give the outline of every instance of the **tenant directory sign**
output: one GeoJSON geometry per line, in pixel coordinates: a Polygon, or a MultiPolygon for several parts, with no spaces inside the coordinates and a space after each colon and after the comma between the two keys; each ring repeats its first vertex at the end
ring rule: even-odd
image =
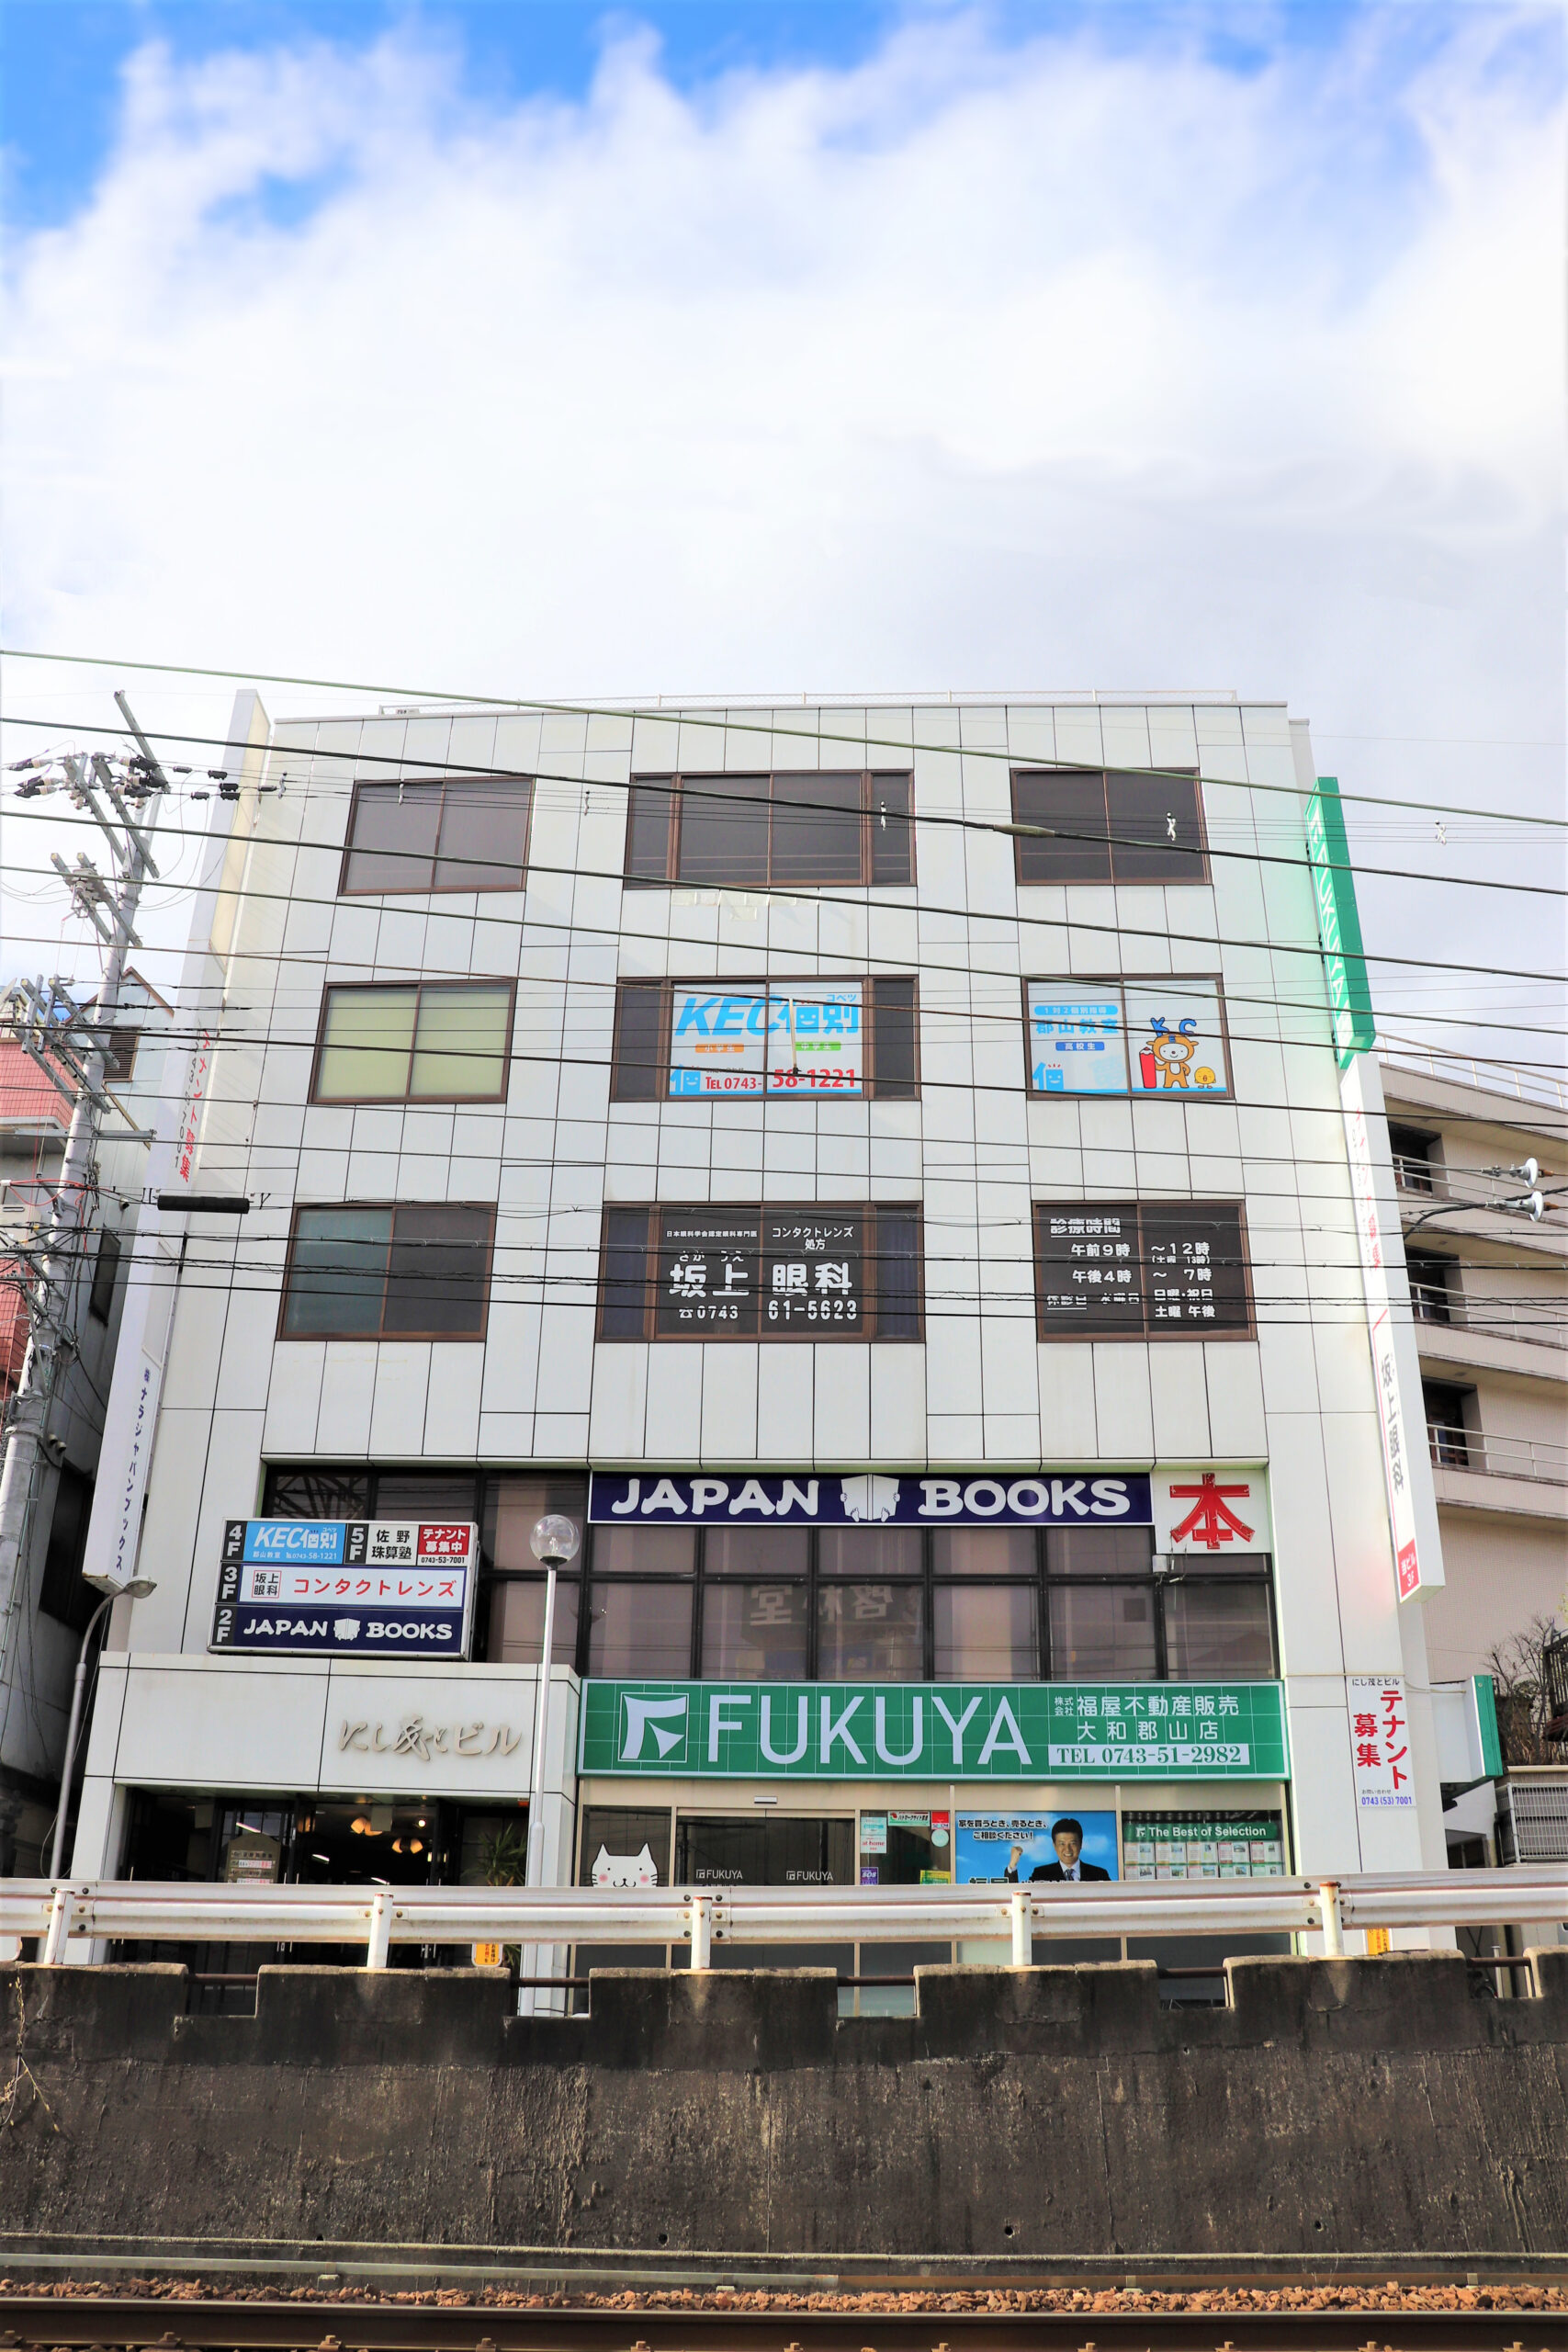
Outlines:
{"type": "Polygon", "coordinates": [[[362,1521],[277,1519],[226,1522],[209,1649],[461,1659],[468,1645],[479,1556],[479,1529],[473,1522],[362,1521]]]}

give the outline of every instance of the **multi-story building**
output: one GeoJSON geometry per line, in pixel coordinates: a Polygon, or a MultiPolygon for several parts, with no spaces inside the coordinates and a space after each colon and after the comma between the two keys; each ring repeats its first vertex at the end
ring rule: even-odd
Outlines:
{"type": "MultiPolygon", "coordinates": [[[[156,990],[130,971],[121,986],[105,1077],[126,1115],[106,1120],[85,1216],[83,1251],[64,1315],[73,1343],[49,1411],[46,1445],[29,1505],[25,1563],[0,1623],[0,1874],[31,1875],[47,1863],[75,1664],[82,1635],[101,1596],[83,1582],[81,1570],[123,1300],[122,1259],[134,1236],[141,1203],[145,1147],[117,1130],[140,1127],[159,1101],[170,1011],[156,990]]],[[[13,1036],[0,1035],[0,1409],[14,1395],[27,1355],[29,1324],[24,1259],[10,1252],[35,1248],[47,1232],[73,1105],[13,1036]]]]}
{"type": "Polygon", "coordinates": [[[1459,1680],[1500,1666],[1505,1691],[1504,1727],[1515,1752],[1500,1836],[1491,1782],[1461,1795],[1445,1815],[1451,1852],[1461,1858],[1568,1859],[1568,1774],[1538,1736],[1552,1717],[1541,1691],[1548,1627],[1568,1634],[1568,1221],[1562,1193],[1568,1095],[1551,1075],[1442,1060],[1403,1049],[1382,1061],[1447,1581],[1426,1608],[1432,1675],[1459,1680]],[[1533,1159],[1548,1206],[1538,1224],[1497,1204],[1517,1197],[1533,1159]]]}
{"type": "MultiPolygon", "coordinates": [[[[1171,702],[422,712],[288,722],[271,738],[265,797],[247,787],[195,969],[218,1009],[184,1182],[249,1211],[182,1216],[171,1320],[141,1351],[157,1419],[139,1534],[121,1500],[93,1529],[157,1588],[118,1606],[93,1724],[75,1871],[378,1881],[517,1872],[528,1821],[545,1599],[529,1532],[544,1512],[569,1517],[581,1543],[559,1584],[535,1864],[549,1881],[816,1883],[1100,1871],[1156,1876],[1441,1866],[1445,1843],[1423,1611],[1441,1567],[1424,1453],[1411,1458],[1398,1573],[1336,1045],[1303,833],[1314,768],[1305,728],[1273,704],[1171,702]]],[[[1370,1067],[1370,1186],[1394,1201],[1370,1067]]]]}

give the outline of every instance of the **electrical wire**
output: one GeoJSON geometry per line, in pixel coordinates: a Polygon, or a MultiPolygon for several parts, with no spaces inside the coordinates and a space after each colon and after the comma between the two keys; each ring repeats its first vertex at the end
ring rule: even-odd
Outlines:
{"type": "MultiPolygon", "coordinates": [[[[346,752],[316,750],[301,752],[274,744],[267,746],[269,766],[287,757],[303,757],[312,764],[319,759],[344,761],[356,768],[370,765],[417,771],[387,780],[414,785],[455,776],[472,784],[500,780],[533,784],[546,782],[584,792],[657,786],[680,775],[683,788],[696,791],[705,802],[726,801],[754,809],[758,804],[751,797],[724,791],[721,785],[734,770],[690,774],[675,769],[667,776],[640,775],[624,779],[583,779],[536,766],[525,771],[493,767],[477,773],[471,763],[410,759],[405,754],[346,752]]],[[[1326,872],[1432,882],[1450,888],[1500,889],[1536,895],[1568,897],[1568,888],[1548,884],[1501,881],[1483,876],[1452,876],[1419,869],[1403,869],[1364,865],[1340,865],[1250,849],[1230,849],[1215,846],[1205,832],[1202,850],[1182,853],[1202,858],[1224,857],[1252,865],[1283,865],[1309,873],[1326,872]]],[[[899,823],[951,827],[964,831],[1018,838],[1016,820],[931,810],[915,810],[912,806],[908,816],[894,811],[899,823]]],[[[1131,835],[1077,832],[1061,825],[1037,828],[1032,838],[1044,832],[1051,840],[1145,852],[1162,846],[1131,835]]],[[[1113,888],[1166,887],[1166,881],[1084,883],[1072,879],[1029,882],[1020,877],[1019,888],[1109,887],[1113,888]]],[[[162,743],[228,747],[228,739],[153,730],[151,739],[162,743]]],[[[769,793],[769,808],[794,808],[811,814],[822,814],[820,804],[769,793]]],[[[1130,771],[1141,776],[1193,784],[1193,771],[1130,771]]],[[[1210,881],[1207,876],[1165,877],[1176,887],[1193,887],[1210,881]]],[[[124,729],[84,723],[77,731],[123,736],[124,729]]],[[[1222,787],[1227,780],[1199,775],[1195,782],[1222,787]]],[[[1231,782],[1229,788],[1250,792],[1266,787],[1231,782]]],[[[307,784],[305,797],[322,797],[321,787],[307,784]]],[[[1104,768],[1073,768],[1070,773],[1100,774],[1104,768]]],[[[1560,820],[1521,818],[1517,820],[1556,825],[1560,820]]],[[[59,725],[53,720],[9,723],[59,725]]],[[[468,864],[501,863],[478,859],[464,859],[468,864]]],[[[862,770],[861,774],[889,774],[895,772],[862,770]]],[[[1303,797],[1298,787],[1289,787],[1298,799],[1303,797]]],[[[284,783],[288,782],[287,766],[282,771],[284,783]]],[[[341,788],[329,797],[343,797],[341,788]]],[[[866,888],[900,886],[866,884],[866,888]]],[[[664,887],[683,887],[677,880],[664,887]]],[[[1054,763],[1047,772],[1061,772],[1054,763]]]]}
{"type": "MultiPolygon", "coordinates": [[[[537,712],[543,715],[591,718],[608,715],[633,720],[741,731],[727,712],[745,705],[719,705],[719,714],[711,718],[681,706],[667,709],[633,703],[612,706],[556,700],[449,694],[440,690],[403,688],[375,684],[193,665],[136,662],[117,657],[47,652],[35,650],[0,647],[0,659],[26,660],[97,668],[129,669],[146,673],[294,685],[324,691],[405,695],[416,703],[442,703],[456,707],[450,716],[464,708],[537,712]]],[[[947,752],[967,758],[1001,759],[1016,764],[1015,755],[1008,749],[948,744],[908,745],[870,735],[835,735],[821,729],[795,729],[773,724],[782,706],[771,703],[756,706],[771,714],[768,728],[750,730],[813,741],[840,741],[909,752],[947,752]]],[[[1568,831],[1568,819],[1540,818],[1525,813],[1426,803],[1428,813],[1442,815],[1483,815],[1493,821],[1541,824],[1568,831]]],[[[1185,707],[1255,707],[1130,699],[1124,704],[1039,704],[1040,709],[1092,709],[1097,717],[1107,708],[1176,710],[1185,707]]],[[[1361,804],[1408,808],[1412,804],[1395,797],[1343,792],[1339,797],[1361,804]]],[[[1111,763],[1054,761],[1044,764],[1094,774],[1111,763]]],[[[1240,786],[1246,790],[1286,792],[1300,797],[1300,787],[1258,783],[1240,786]]],[[[1187,778],[1192,771],[1153,768],[1136,773],[1187,778]]],[[[908,708],[940,708],[911,696],[908,708]]],[[[1205,777],[1200,772],[1200,781],[1224,783],[1235,780],[1205,777]]],[[[425,717],[424,711],[402,711],[400,717],[425,717]]],[[[965,705],[950,702],[944,707],[959,712],[965,705]]]]}

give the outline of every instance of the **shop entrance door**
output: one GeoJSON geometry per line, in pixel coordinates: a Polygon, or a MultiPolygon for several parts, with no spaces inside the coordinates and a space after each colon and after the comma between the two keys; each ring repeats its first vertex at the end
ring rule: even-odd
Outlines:
{"type": "MultiPolygon", "coordinates": [[[[808,1888],[856,1884],[855,1827],[852,1820],[769,1814],[748,1816],[681,1816],[677,1822],[675,1883],[720,1892],[727,1886],[755,1885],[808,1888]]],[[[750,1969],[831,1968],[842,1978],[855,1974],[854,1944],[750,1945],[728,1942],[720,1938],[713,1945],[714,1966],[750,1969]]]]}

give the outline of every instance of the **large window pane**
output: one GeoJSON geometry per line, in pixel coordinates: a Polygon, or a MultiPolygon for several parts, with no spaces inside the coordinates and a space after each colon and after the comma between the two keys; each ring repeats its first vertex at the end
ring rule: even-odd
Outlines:
{"type": "Polygon", "coordinates": [[[660,1337],[702,1336],[712,1330],[728,1337],[754,1337],[757,1328],[759,1272],[758,1219],[755,1211],[700,1208],[660,1212],[660,1239],[657,1276],[656,1331],[660,1337]]]}
{"type": "Polygon", "coordinates": [[[765,885],[768,879],[769,778],[765,775],[727,775],[705,780],[708,789],[687,781],[681,795],[678,875],[681,880],[734,886],[765,885]]]}
{"type": "Polygon", "coordinates": [[[986,1528],[959,1527],[933,1531],[933,1573],[939,1577],[956,1575],[988,1577],[1032,1576],[1036,1569],[1035,1531],[1027,1527],[1009,1526],[986,1528]]]}
{"type": "Polygon", "coordinates": [[[443,787],[439,783],[361,785],[354,804],[352,841],[343,887],[349,892],[426,891],[430,888],[440,820],[443,787]]]}
{"type": "Polygon", "coordinates": [[[661,1075],[664,1052],[665,990],[662,982],[622,982],[617,990],[613,1079],[613,1098],[618,1101],[656,1101],[662,1095],[661,1075]]]}
{"type": "Polygon", "coordinates": [[[596,1573],[637,1573],[668,1576],[691,1576],[694,1563],[694,1534],[692,1529],[665,1524],[606,1523],[593,1529],[593,1566],[596,1573]]]}
{"type": "Polygon", "coordinates": [[[872,985],[873,1075],[876,1097],[881,1100],[914,1099],[919,1092],[916,1040],[916,985],[914,979],[879,978],[872,985]]]}
{"type": "Polygon", "coordinates": [[[645,1209],[605,1209],[604,1284],[600,1310],[599,1335],[604,1340],[641,1340],[645,1337],[649,1215],[645,1209]]]}
{"type": "Polygon", "coordinates": [[[375,1513],[379,1519],[412,1518],[425,1521],[472,1521],[477,1516],[476,1477],[472,1473],[447,1475],[423,1473],[381,1472],[375,1481],[375,1513]]]}
{"type": "Polygon", "coordinates": [[[906,887],[913,882],[913,828],[910,820],[910,776],[903,774],[874,774],[871,778],[871,880],[874,885],[906,887]]]}
{"type": "Polygon", "coordinates": [[[503,1093],[510,990],[502,986],[425,989],[422,995],[409,1093],[412,1098],[498,1098],[503,1093]]]}
{"type": "MultiPolygon", "coordinates": [[[[546,1587],[543,1577],[535,1579],[498,1580],[489,1587],[489,1629],[484,1656],[490,1663],[538,1666],[542,1653],[546,1587]]],[[[553,1664],[572,1668],[576,1659],[580,1589],[575,1579],[558,1578],[551,1651],[553,1664]]]]}
{"type": "Polygon", "coordinates": [[[350,1519],[369,1517],[371,1507],[370,1474],[366,1470],[312,1466],[301,1469],[269,1467],[264,1498],[265,1514],[286,1518],[350,1519]]]}
{"type": "MultiPolygon", "coordinates": [[[[670,1882],[671,1816],[669,1807],[585,1807],[581,1827],[580,1883],[627,1887],[644,1884],[667,1885],[670,1882]]],[[[600,1965],[648,1966],[663,1964],[657,1948],[650,1948],[622,1962],[601,1961],[600,1965]]],[[[587,1973],[581,1965],[583,1954],[580,1947],[578,1973],[587,1973]]]]}
{"type": "Polygon", "coordinates": [[[588,1671],[591,1675],[612,1679],[687,1679],[690,1676],[693,1592],[691,1584],[594,1583],[592,1599],[588,1671]]]}
{"type": "Polygon", "coordinates": [[[1047,1568],[1053,1576],[1148,1576],[1151,1571],[1153,1538],[1151,1530],[1142,1526],[1100,1525],[1052,1528],[1046,1531],[1047,1568]]]}
{"type": "Polygon", "coordinates": [[[1024,772],[1013,776],[1014,821],[1052,828],[1052,837],[1020,837],[1018,841],[1018,878],[1021,883],[1111,882],[1111,871],[1103,775],[1099,773],[1024,772]]]}
{"type": "Polygon", "coordinates": [[[1117,883],[1202,881],[1205,877],[1195,777],[1111,771],[1106,778],[1112,870],[1117,883]]]}
{"type": "Polygon", "coordinates": [[[1168,1673],[1174,1678],[1231,1675],[1271,1678],[1274,1670],[1268,1589],[1263,1585],[1233,1583],[1219,1585],[1184,1581],[1168,1586],[1164,1595],[1168,1673]]]}
{"type": "Polygon", "coordinates": [[[391,1209],[334,1207],[301,1210],[298,1216],[284,1307],[283,1335],[289,1338],[360,1334],[375,1337],[380,1331],[392,1222],[391,1209]]]}
{"type": "Polygon", "coordinates": [[[419,992],[415,988],[330,989],[315,1098],[321,1101],[398,1100],[405,1098],[419,992]]]}
{"type": "Polygon", "coordinates": [[[531,788],[526,779],[494,779],[448,782],[446,790],[434,879],[435,888],[519,888],[523,886],[531,788]]]}
{"type": "Polygon", "coordinates": [[[705,1679],[731,1678],[764,1680],[798,1680],[806,1675],[807,1654],[807,1590],[805,1584],[705,1583],[701,1671],[705,1679]]]}
{"type": "Polygon", "coordinates": [[[1156,1670],[1153,1587],[1054,1586],[1050,1592],[1051,1670],[1054,1680],[1108,1679],[1155,1679],[1156,1670]]]}
{"type": "Polygon", "coordinates": [[[879,1209],[875,1219],[876,1261],[874,1272],[876,1337],[887,1340],[918,1340],[920,1337],[919,1253],[919,1223],[917,1216],[879,1209]]]}
{"type": "Polygon", "coordinates": [[[860,774],[777,773],[773,779],[773,827],[771,880],[779,883],[860,882],[863,865],[862,821],[863,783],[860,774]]]}
{"type": "Polygon", "coordinates": [[[819,1570],[824,1577],[918,1577],[922,1573],[921,1533],[919,1528],[886,1525],[864,1527],[830,1527],[822,1529],[819,1537],[819,1570]]]}
{"type": "Polygon", "coordinates": [[[923,1678],[923,1590],[920,1587],[870,1582],[820,1587],[818,1597],[818,1676],[821,1680],[918,1680],[923,1678]]]}
{"type": "MultiPolygon", "coordinates": [[[[682,1816],[677,1823],[676,1883],[694,1885],[733,1883],[784,1885],[824,1883],[852,1885],[855,1883],[855,1825],[852,1819],[828,1820],[780,1815],[759,1818],[682,1816]]],[[[781,1952],[751,1965],[799,1965],[781,1952]]]]}
{"type": "Polygon", "coordinates": [[[1147,1329],[1145,1295],[1136,1203],[1051,1204],[1037,1204],[1036,1223],[1042,1337],[1048,1339],[1092,1334],[1141,1338],[1147,1329]]]}
{"type": "Polygon", "coordinates": [[[388,1283],[384,1328],[386,1334],[413,1333],[465,1337],[479,1336],[484,1329],[490,1261],[491,1213],[485,1208],[423,1204],[400,1206],[396,1213],[388,1283]]]}
{"type": "Polygon", "coordinates": [[[1249,1313],[1240,1211],[1236,1205],[1194,1202],[1145,1203],[1141,1217],[1149,1329],[1153,1334],[1178,1329],[1201,1336],[1222,1330],[1247,1329],[1249,1313]]]}
{"type": "MultiPolygon", "coordinates": [[[[582,1479],[492,1476],[486,1482],[485,1553],[496,1569],[536,1572],[537,1566],[528,1540],[536,1522],[548,1514],[570,1518],[577,1529],[581,1546],[586,1533],[587,1483],[582,1479]]],[[[575,1565],[581,1569],[583,1553],[580,1547],[575,1565]]]]}
{"type": "Polygon", "coordinates": [[[959,1585],[934,1589],[934,1676],[940,1680],[1005,1682],[1034,1679],[1039,1671],[1036,1589],[1030,1586],[959,1585]]]}
{"type": "Polygon", "coordinates": [[[743,1576],[764,1579],[804,1577],[808,1566],[808,1531],[804,1526],[773,1527],[739,1523],[710,1528],[706,1533],[705,1568],[706,1576],[743,1576]]]}
{"type": "Polygon", "coordinates": [[[674,795],[671,784],[636,784],[630,789],[626,867],[627,879],[662,883],[668,878],[670,839],[674,795]]]}

